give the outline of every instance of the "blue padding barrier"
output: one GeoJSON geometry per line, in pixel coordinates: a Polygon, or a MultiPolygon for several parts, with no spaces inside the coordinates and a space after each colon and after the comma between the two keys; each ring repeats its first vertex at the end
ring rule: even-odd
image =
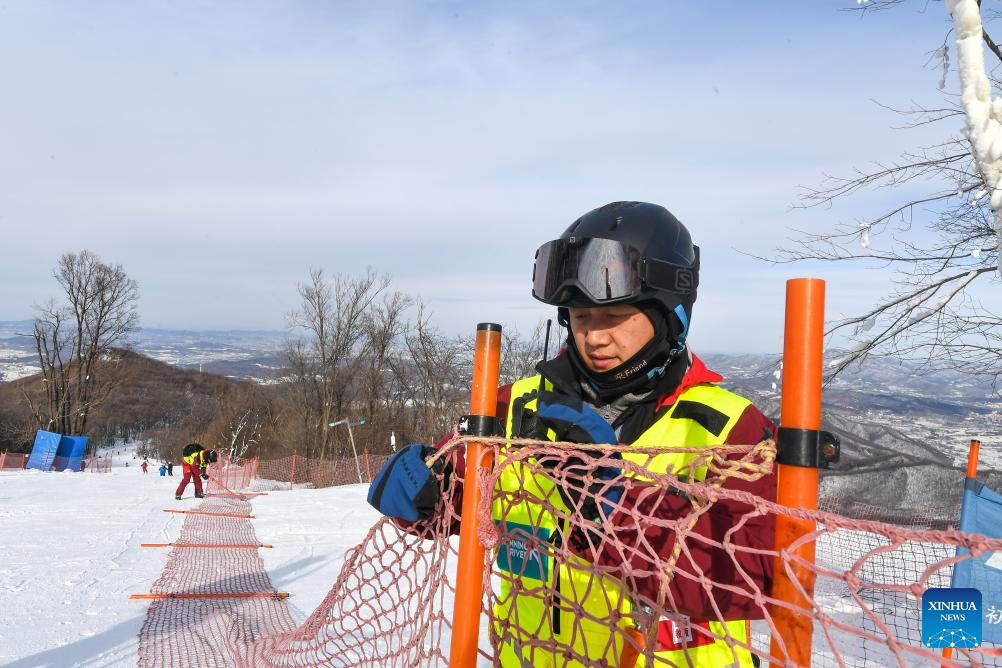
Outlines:
{"type": "Polygon", "coordinates": [[[81,462],[85,453],[88,441],[88,437],[84,436],[67,436],[63,435],[60,440],[54,463],[54,470],[59,471],[68,469],[72,471],[79,471],[81,462]]]}
{"type": "Polygon", "coordinates": [[[62,436],[60,434],[49,432],[42,430],[37,430],[36,436],[32,452],[29,458],[26,468],[32,468],[44,471],[50,470],[59,447],[62,436]]]}
{"type": "MultiPolygon", "coordinates": [[[[951,586],[955,588],[976,588],[982,593],[983,641],[1002,645],[1002,552],[985,552],[978,557],[974,557],[955,564],[951,586]]],[[[1002,538],[1002,495],[972,478],[966,478],[959,530],[993,538],[1002,538]]],[[[966,549],[958,548],[957,555],[970,552],[966,549]]]]}

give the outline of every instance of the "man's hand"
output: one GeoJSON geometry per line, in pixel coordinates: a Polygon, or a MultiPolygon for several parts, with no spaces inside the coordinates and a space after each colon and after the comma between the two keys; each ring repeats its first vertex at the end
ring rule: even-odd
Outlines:
{"type": "Polygon", "coordinates": [[[435,460],[434,471],[425,464],[425,459],[435,452],[434,448],[419,444],[410,444],[401,449],[390,458],[377,475],[370,487],[367,502],[384,515],[412,522],[430,518],[441,496],[439,482],[436,475],[445,469],[445,464],[442,459],[435,460]]]}
{"type": "MultiPolygon", "coordinates": [[[[569,457],[561,466],[565,483],[560,488],[569,509],[577,509],[586,520],[608,519],[622,495],[622,487],[609,482],[621,476],[617,467],[596,465],[594,461],[606,455],[600,450],[581,449],[577,455],[569,457]],[[586,489],[582,479],[587,475],[592,479],[586,489]]],[[[540,397],[537,415],[541,431],[552,430],[558,440],[587,444],[616,444],[618,440],[612,427],[592,408],[578,398],[551,392],[543,392],[540,397]]],[[[620,458],[619,453],[611,453],[609,457],[620,458]]]]}

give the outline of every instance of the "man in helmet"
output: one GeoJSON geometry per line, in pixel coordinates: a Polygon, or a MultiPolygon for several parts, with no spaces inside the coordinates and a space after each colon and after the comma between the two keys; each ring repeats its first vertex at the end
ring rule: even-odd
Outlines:
{"type": "MultiPolygon", "coordinates": [[[[507,436],[587,443],[705,446],[754,444],[775,434],[774,425],[748,401],[715,385],[723,377],[709,370],[692,352],[687,340],[699,279],[699,252],[686,228],[663,207],[643,202],[615,202],[584,214],[557,239],[542,245],[536,253],[532,296],[558,308],[558,321],[570,331],[561,354],[536,366],[538,374],[499,389],[499,412],[507,436]]],[[[657,601],[663,587],[680,618],[657,620],[655,656],[666,665],[697,666],[753,665],[753,656],[735,643],[750,643],[749,619],[761,617],[763,611],[749,597],[717,589],[708,596],[698,578],[635,575],[651,564],[629,562],[609,544],[641,544],[656,551],[662,563],[668,562],[677,538],[661,524],[640,535],[637,514],[667,520],[691,516],[692,504],[682,494],[651,495],[641,482],[603,487],[610,503],[600,512],[594,500],[586,510],[580,491],[576,499],[537,466],[514,464],[503,467],[492,509],[495,521],[515,540],[501,541],[496,561],[501,583],[493,614],[500,639],[498,659],[506,667],[618,664],[624,640],[612,629],[631,608],[633,595],[657,601]],[[583,568],[550,566],[545,556],[526,548],[533,540],[553,542],[564,534],[558,513],[541,511],[558,503],[561,498],[567,512],[588,513],[603,526],[595,535],[572,534],[567,546],[587,562],[583,568]],[[611,578],[596,578],[587,563],[597,563],[612,573],[623,568],[624,587],[611,578]],[[560,656],[546,649],[546,644],[568,647],[571,654],[560,656]]],[[[438,500],[437,480],[420,465],[429,448],[417,445],[400,450],[375,478],[369,501],[384,513],[410,522],[430,517],[438,500]]],[[[734,557],[690,538],[677,562],[680,571],[709,574],[713,581],[747,590],[750,579],[761,592],[769,593],[773,563],[769,556],[739,551],[734,557]]],[[[749,507],[720,499],[704,513],[691,532],[712,540],[767,551],[773,548],[773,519],[754,516],[749,507]]],[[[652,458],[637,454],[635,461],[653,471],[701,481],[707,470],[687,468],[696,453],[673,453],[652,458]]],[[[769,474],[753,481],[729,480],[724,487],[747,491],[767,500],[775,499],[775,477],[769,474]]],[[[627,449],[621,458],[634,459],[627,449]]]]}
{"type": "Polygon", "coordinates": [[[215,450],[206,451],[200,443],[189,443],[182,451],[182,462],[183,476],[176,490],[175,498],[180,500],[189,481],[193,479],[196,498],[204,498],[202,487],[202,480],[209,477],[206,471],[209,464],[217,461],[218,456],[215,450]]]}

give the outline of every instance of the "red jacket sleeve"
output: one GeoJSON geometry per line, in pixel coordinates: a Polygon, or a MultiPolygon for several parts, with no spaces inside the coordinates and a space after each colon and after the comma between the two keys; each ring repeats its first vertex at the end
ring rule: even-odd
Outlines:
{"type": "MultiPolygon", "coordinates": [[[[582,556],[616,573],[635,593],[657,602],[661,588],[667,580],[667,607],[698,620],[760,619],[765,612],[752,600],[756,591],[768,595],[772,584],[775,519],[771,514],[756,514],[754,506],[732,499],[718,499],[698,513],[688,499],[671,490],[630,479],[626,481],[620,509],[613,513],[601,530],[573,537],[575,548],[582,556]],[[672,574],[652,572],[652,564],[669,562],[681,534],[683,546],[672,574]],[[727,544],[736,550],[732,555],[718,545],[727,544]],[[694,514],[699,516],[695,525],[686,532],[694,514]],[[705,579],[712,583],[709,595],[704,588],[705,579]]],[[[734,445],[754,444],[775,436],[775,426],[753,406],[748,406],[724,443],[734,445]]],[[[752,482],[731,478],[723,484],[723,489],[744,491],[769,501],[775,501],[776,478],[774,471],[752,482]]]]}

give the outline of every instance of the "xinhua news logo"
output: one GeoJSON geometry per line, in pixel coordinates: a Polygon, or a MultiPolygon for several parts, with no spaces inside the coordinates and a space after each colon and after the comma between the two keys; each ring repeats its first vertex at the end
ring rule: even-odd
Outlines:
{"type": "Polygon", "coordinates": [[[982,636],[982,594],[977,588],[929,588],[922,595],[922,634],[926,648],[980,648],[982,636]]]}

